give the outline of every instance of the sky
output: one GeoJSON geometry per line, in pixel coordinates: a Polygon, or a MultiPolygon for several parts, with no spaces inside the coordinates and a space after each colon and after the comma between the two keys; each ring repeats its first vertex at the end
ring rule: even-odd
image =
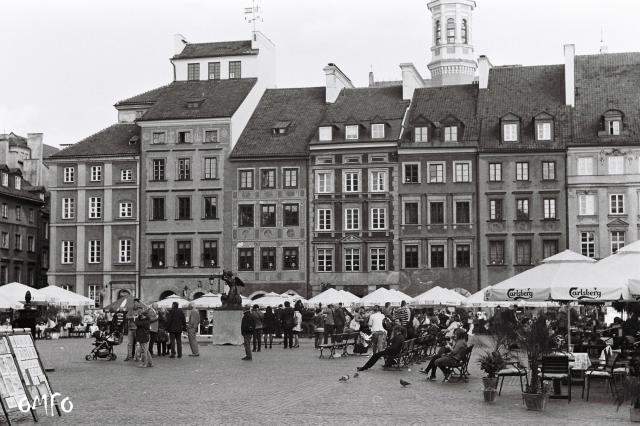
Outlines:
{"type": "MultiPolygon", "coordinates": [[[[251,27],[244,19],[244,8],[251,5],[251,0],[0,0],[0,133],[13,132],[24,135],[29,132],[43,132],[45,144],[57,146],[76,142],[116,122],[117,114],[113,106],[117,101],[168,83],[173,79],[169,59],[173,53],[173,35],[180,32],[191,42],[201,42],[250,39],[251,27]]],[[[413,62],[426,79],[432,39],[431,17],[425,0],[260,0],[262,22],[257,27],[277,45],[277,87],[319,86],[324,84],[323,66],[330,62],[336,63],[358,87],[367,85],[369,71],[373,71],[376,80],[400,80],[399,63],[413,62]]],[[[525,65],[563,63],[563,44],[574,43],[578,54],[596,54],[600,48],[602,31],[609,52],[640,51],[640,0],[478,0],[471,29],[476,56],[486,54],[494,65],[520,64],[525,65]]]]}

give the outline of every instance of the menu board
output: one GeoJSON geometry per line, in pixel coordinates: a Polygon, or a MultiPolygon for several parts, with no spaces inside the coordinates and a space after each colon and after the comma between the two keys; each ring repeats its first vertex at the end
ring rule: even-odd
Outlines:
{"type": "Polygon", "coordinates": [[[20,377],[19,371],[12,354],[6,336],[0,336],[0,396],[2,403],[6,411],[10,411],[18,409],[20,403],[26,396],[25,389],[20,377]]]}
{"type": "Polygon", "coordinates": [[[26,389],[33,400],[42,400],[44,397],[52,394],[50,386],[47,377],[44,372],[32,338],[30,334],[24,334],[22,335],[15,335],[9,336],[9,340],[14,353],[17,364],[23,378],[26,389]]]}

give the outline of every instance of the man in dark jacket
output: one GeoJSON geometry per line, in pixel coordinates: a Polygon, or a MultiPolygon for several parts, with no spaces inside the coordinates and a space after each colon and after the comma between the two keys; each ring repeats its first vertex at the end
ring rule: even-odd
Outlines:
{"type": "Polygon", "coordinates": [[[140,310],[135,322],[136,328],[135,332],[136,336],[136,341],[140,344],[141,362],[142,363],[138,366],[143,368],[152,366],[151,356],[149,352],[150,330],[150,320],[147,313],[141,310],[140,310]]]}
{"type": "Polygon", "coordinates": [[[285,301],[284,305],[284,309],[280,312],[280,319],[282,326],[284,336],[283,345],[284,349],[293,348],[293,329],[295,325],[294,318],[294,310],[290,306],[289,301],[285,301]]]}
{"type": "Polygon", "coordinates": [[[166,320],[166,330],[170,336],[170,346],[171,354],[169,358],[175,358],[176,354],[176,343],[177,345],[177,354],[178,358],[182,358],[182,348],[181,333],[186,330],[186,320],[183,312],[179,308],[178,302],[173,302],[172,309],[168,312],[166,320]]]}
{"type": "Polygon", "coordinates": [[[255,319],[251,312],[250,308],[247,305],[244,309],[244,312],[241,324],[241,333],[243,337],[245,350],[245,357],[241,360],[252,360],[251,345],[255,327],[255,319]]]}
{"type": "Polygon", "coordinates": [[[366,370],[370,368],[382,357],[390,357],[386,359],[385,366],[386,367],[390,366],[392,357],[397,356],[400,352],[402,348],[405,338],[404,334],[405,332],[404,328],[400,326],[395,326],[393,330],[393,336],[388,347],[384,350],[373,354],[371,357],[363,367],[358,367],[357,370],[362,371],[366,370]]]}

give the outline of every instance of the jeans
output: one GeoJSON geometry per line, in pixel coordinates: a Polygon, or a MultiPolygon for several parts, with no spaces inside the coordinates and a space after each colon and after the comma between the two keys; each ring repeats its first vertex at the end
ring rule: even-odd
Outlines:
{"type": "Polygon", "coordinates": [[[196,329],[189,326],[188,331],[188,338],[190,347],[193,355],[199,355],[198,343],[197,340],[196,333],[196,329]]]}
{"type": "MultiPolygon", "coordinates": [[[[156,342],[157,338],[157,332],[150,331],[150,340],[148,344],[150,354],[153,355],[153,347],[156,342]]],[[[158,349],[158,354],[160,353],[158,349]]]]}
{"type": "Polygon", "coordinates": [[[372,332],[372,339],[371,344],[372,350],[374,354],[376,353],[384,350],[386,346],[386,333],[382,331],[372,332]]]}
{"type": "Polygon", "coordinates": [[[293,332],[292,328],[287,328],[283,329],[284,338],[283,343],[285,349],[289,347],[290,348],[294,347],[293,346],[293,332]]]}
{"type": "MultiPolygon", "coordinates": [[[[370,368],[382,357],[397,355],[397,352],[393,353],[390,349],[387,349],[374,353],[364,366],[360,369],[365,370],[366,370],[370,368]]],[[[384,364],[387,365],[387,363],[384,364]]]]}
{"type": "Polygon", "coordinates": [[[252,339],[253,336],[250,334],[246,334],[248,335],[243,335],[246,358],[251,359],[252,359],[251,345],[252,339]]]}
{"type": "Polygon", "coordinates": [[[170,334],[169,332],[170,338],[170,344],[171,356],[175,356],[176,354],[176,344],[177,346],[177,353],[178,357],[182,357],[182,349],[181,332],[171,332],[170,334]]]}
{"type": "Polygon", "coordinates": [[[444,356],[435,361],[435,366],[441,369],[445,377],[449,375],[451,371],[451,367],[456,367],[460,365],[460,361],[453,357],[449,356],[444,356]]]}
{"type": "Polygon", "coordinates": [[[149,351],[149,342],[140,342],[140,346],[141,358],[142,365],[145,365],[149,367],[152,366],[152,362],[151,355],[149,351]]]}
{"type": "Polygon", "coordinates": [[[156,344],[157,352],[158,356],[165,355],[167,354],[167,343],[165,342],[161,342],[157,341],[156,344]]]}
{"type": "Polygon", "coordinates": [[[445,347],[440,347],[437,352],[431,359],[428,365],[424,371],[426,375],[427,374],[430,373],[430,378],[435,378],[436,376],[436,361],[443,357],[447,350],[445,347]]]}
{"type": "Polygon", "coordinates": [[[135,348],[136,344],[135,337],[135,330],[128,330],[127,339],[127,359],[131,359],[135,357],[135,348]]]}
{"type": "MultiPolygon", "coordinates": [[[[253,338],[253,351],[260,351],[261,349],[261,345],[262,333],[263,329],[259,328],[261,329],[254,329],[253,338]]],[[[266,348],[266,344],[265,342],[265,346],[266,348]]]]}
{"type": "Polygon", "coordinates": [[[272,347],[273,337],[273,333],[266,333],[262,335],[264,336],[264,344],[265,350],[267,347],[267,343],[269,346],[270,349],[272,347]]]}

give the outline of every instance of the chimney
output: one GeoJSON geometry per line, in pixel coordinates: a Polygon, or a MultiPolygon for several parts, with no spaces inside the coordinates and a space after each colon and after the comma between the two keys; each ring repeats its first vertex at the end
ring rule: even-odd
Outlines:
{"type": "Polygon", "coordinates": [[[326,81],[326,103],[334,103],[340,92],[343,88],[353,88],[355,87],[349,78],[333,63],[330,63],[322,69],[325,73],[326,81]]]}
{"type": "Polygon", "coordinates": [[[27,144],[31,151],[31,159],[38,160],[43,160],[43,133],[27,133],[27,144]]]}
{"type": "Polygon", "coordinates": [[[373,87],[375,83],[374,75],[373,71],[370,71],[369,74],[369,87],[373,87]]]}
{"type": "Polygon", "coordinates": [[[411,100],[413,96],[414,91],[418,88],[425,87],[425,83],[423,79],[413,64],[414,63],[401,63],[400,66],[402,74],[403,100],[411,100]]]}
{"type": "Polygon", "coordinates": [[[177,55],[181,53],[188,42],[185,37],[181,34],[174,34],[174,55],[177,55]]]}
{"type": "Polygon", "coordinates": [[[565,63],[564,67],[565,75],[565,104],[568,106],[575,106],[575,44],[564,44],[564,51],[565,63]]]}
{"type": "Polygon", "coordinates": [[[489,76],[489,72],[492,67],[492,65],[487,56],[481,55],[478,60],[479,78],[479,89],[487,89],[488,87],[489,76]]]}

